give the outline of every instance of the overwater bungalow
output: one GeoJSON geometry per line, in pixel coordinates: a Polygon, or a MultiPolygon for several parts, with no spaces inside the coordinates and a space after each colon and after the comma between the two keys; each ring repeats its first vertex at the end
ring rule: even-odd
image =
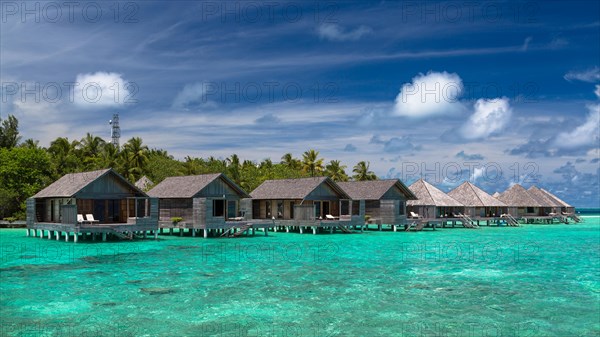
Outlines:
{"type": "Polygon", "coordinates": [[[501,217],[499,216],[507,211],[507,206],[499,200],[493,197],[470,182],[466,181],[464,183],[450,191],[447,195],[458,201],[465,206],[465,213],[471,217],[484,218],[501,217]]]}
{"type": "Polygon", "coordinates": [[[347,193],[328,177],[312,177],[308,178],[269,180],[265,181],[253,191],[250,194],[252,198],[252,215],[254,219],[296,220],[306,220],[327,219],[329,215],[337,218],[354,214],[359,214],[357,207],[353,208],[347,193]]]}
{"type": "Polygon", "coordinates": [[[388,225],[395,229],[395,225],[404,225],[407,219],[406,212],[406,202],[409,200],[417,200],[417,198],[409,188],[397,179],[390,179],[386,180],[362,181],[339,182],[338,185],[348,194],[355,204],[358,202],[364,202],[365,216],[370,216],[370,221],[382,225],[388,225]]]}
{"type": "Polygon", "coordinates": [[[527,190],[529,195],[534,199],[541,205],[538,215],[545,216],[560,215],[561,209],[561,205],[557,200],[553,199],[536,186],[532,186],[527,190]]]}
{"type": "Polygon", "coordinates": [[[71,234],[76,242],[80,235],[86,237],[90,234],[94,240],[97,234],[102,234],[102,239],[106,240],[107,234],[112,234],[118,237],[132,239],[137,233],[146,236],[149,231],[155,234],[158,227],[158,200],[150,198],[142,191],[111,169],[69,174],[62,177],[27,200],[27,235],[43,235],[46,230],[49,239],[53,233],[57,240],[63,234],[68,242],[71,234]]]}
{"type": "Polygon", "coordinates": [[[499,195],[497,199],[507,205],[508,209],[508,213],[515,217],[521,218],[526,217],[532,217],[539,216],[539,209],[544,206],[531,196],[525,188],[518,184],[517,183],[499,195]]]}
{"type": "Polygon", "coordinates": [[[239,221],[243,220],[247,210],[241,208],[240,203],[241,199],[250,197],[244,190],[222,173],[200,175],[168,177],[148,192],[151,197],[158,198],[160,202],[160,220],[161,228],[168,228],[172,230],[174,226],[179,228],[181,234],[185,228],[195,236],[196,230],[203,230],[206,237],[209,229],[222,229],[231,227],[235,225],[227,222],[239,221]]]}
{"type": "Polygon", "coordinates": [[[455,214],[462,213],[464,212],[464,205],[458,201],[424,180],[425,179],[419,179],[408,187],[419,200],[411,200],[407,201],[407,211],[414,213],[419,216],[427,219],[434,218],[451,217],[455,214]]]}
{"type": "Polygon", "coordinates": [[[557,202],[557,204],[561,205],[560,208],[561,213],[564,213],[568,215],[573,214],[575,214],[575,207],[572,206],[561,199],[554,194],[542,188],[539,189],[551,199],[557,202]]]}
{"type": "Polygon", "coordinates": [[[352,201],[349,195],[329,177],[312,177],[307,178],[272,180],[267,180],[250,193],[252,200],[252,219],[271,219],[275,225],[275,231],[279,227],[288,231],[292,229],[298,229],[300,233],[309,228],[316,234],[321,229],[328,229],[332,233],[336,228],[348,233],[350,227],[364,226],[365,201],[352,201]]]}

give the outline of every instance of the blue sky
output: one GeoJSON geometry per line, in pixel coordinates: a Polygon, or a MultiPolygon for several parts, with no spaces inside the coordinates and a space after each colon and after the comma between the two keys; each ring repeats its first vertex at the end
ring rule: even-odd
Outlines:
{"type": "Polygon", "coordinates": [[[1,115],[15,114],[20,120],[23,137],[39,139],[44,146],[60,135],[79,139],[88,132],[110,139],[109,119],[114,111],[121,114],[122,141],[140,135],[149,146],[166,149],[175,156],[227,157],[234,153],[247,160],[278,159],[288,151],[299,157],[306,149],[316,148],[326,160],[338,159],[350,169],[358,160],[366,160],[380,177],[398,177],[409,183],[422,176],[447,191],[468,178],[491,193],[516,183],[540,185],[578,206],[599,206],[600,35],[600,5],[597,1],[443,2],[310,2],[290,1],[200,2],[184,1],[78,2],[74,5],[58,2],[16,2],[2,2],[0,27],[1,115]]]}

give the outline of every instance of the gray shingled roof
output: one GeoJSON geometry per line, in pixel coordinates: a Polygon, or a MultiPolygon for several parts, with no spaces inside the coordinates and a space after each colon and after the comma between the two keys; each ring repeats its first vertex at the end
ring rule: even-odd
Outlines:
{"type": "Polygon", "coordinates": [[[505,207],[506,205],[497,199],[493,197],[473,184],[467,181],[465,182],[448,193],[449,196],[460,202],[464,205],[470,207],[505,207]]]}
{"type": "Polygon", "coordinates": [[[507,206],[520,207],[543,207],[540,203],[531,196],[529,194],[525,188],[518,184],[516,184],[511,187],[502,193],[498,196],[498,200],[504,202],[507,206]]]}
{"type": "Polygon", "coordinates": [[[237,191],[244,199],[250,196],[236,184],[224,175],[220,173],[216,173],[214,174],[210,174],[187,176],[168,177],[149,191],[148,190],[148,195],[152,197],[163,198],[192,198],[212,182],[217,179],[221,178],[233,189],[237,191]]]}
{"type": "Polygon", "coordinates": [[[449,207],[462,207],[463,205],[458,201],[449,196],[434,186],[422,179],[419,179],[411,185],[410,184],[409,189],[417,196],[418,200],[411,200],[407,202],[407,205],[414,206],[426,206],[449,207]]]}
{"type": "Polygon", "coordinates": [[[33,196],[33,198],[70,198],[85,187],[106,174],[113,174],[133,189],[144,195],[146,195],[127,180],[111,169],[105,169],[101,170],[67,174],[45,188],[33,196]]]}
{"type": "Polygon", "coordinates": [[[250,194],[253,199],[275,200],[276,199],[303,199],[306,197],[320,185],[323,183],[327,184],[335,191],[339,194],[341,199],[350,199],[346,192],[330,179],[326,177],[313,177],[309,178],[286,179],[272,180],[265,181],[253,191],[250,194]]]}
{"type": "Polygon", "coordinates": [[[407,188],[399,179],[388,179],[384,180],[360,181],[339,182],[337,184],[354,200],[378,200],[382,198],[385,193],[395,186],[405,195],[408,200],[416,200],[416,197],[409,188],[407,188]]]}
{"type": "Polygon", "coordinates": [[[549,197],[557,202],[559,203],[557,204],[561,204],[561,207],[572,207],[572,206],[561,199],[554,194],[553,194],[543,188],[539,189],[549,197]]]}
{"type": "Polygon", "coordinates": [[[528,190],[528,193],[537,201],[542,205],[545,207],[562,207],[562,204],[561,204],[556,200],[552,198],[535,186],[531,186],[528,190]]]}
{"type": "Polygon", "coordinates": [[[135,186],[142,190],[146,190],[148,187],[153,185],[153,183],[148,177],[144,175],[135,183],[135,186]]]}

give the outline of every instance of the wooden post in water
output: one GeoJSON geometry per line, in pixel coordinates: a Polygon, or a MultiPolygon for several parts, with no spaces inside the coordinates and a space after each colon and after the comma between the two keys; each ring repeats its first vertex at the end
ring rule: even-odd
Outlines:
{"type": "Polygon", "coordinates": [[[69,240],[69,232],[64,232],[65,240],[65,242],[68,242],[69,240]]]}
{"type": "Polygon", "coordinates": [[[208,229],[206,228],[204,228],[204,233],[203,234],[204,238],[207,238],[208,236],[208,229]]]}
{"type": "Polygon", "coordinates": [[[78,241],[78,233],[76,232],[74,232],[74,242],[77,243],[78,241]]]}
{"type": "Polygon", "coordinates": [[[55,240],[58,240],[56,241],[60,240],[60,233],[59,231],[55,231],[55,240]]]}
{"type": "Polygon", "coordinates": [[[106,242],[107,238],[107,234],[108,233],[104,232],[102,234],[102,241],[105,242],[106,242]]]}
{"type": "Polygon", "coordinates": [[[317,227],[315,226],[312,227],[313,235],[316,235],[317,233],[317,227]]]}

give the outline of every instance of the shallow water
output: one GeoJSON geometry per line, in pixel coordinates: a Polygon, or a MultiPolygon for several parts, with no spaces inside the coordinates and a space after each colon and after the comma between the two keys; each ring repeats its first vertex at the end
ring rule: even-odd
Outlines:
{"type": "Polygon", "coordinates": [[[577,225],[527,225],[520,227],[486,227],[479,230],[452,228],[414,233],[372,232],[361,234],[320,234],[274,233],[234,239],[205,239],[197,237],[160,236],[158,241],[73,243],[26,237],[23,229],[0,231],[1,254],[0,273],[2,336],[370,336],[600,336],[600,217],[594,216],[577,225]]]}

